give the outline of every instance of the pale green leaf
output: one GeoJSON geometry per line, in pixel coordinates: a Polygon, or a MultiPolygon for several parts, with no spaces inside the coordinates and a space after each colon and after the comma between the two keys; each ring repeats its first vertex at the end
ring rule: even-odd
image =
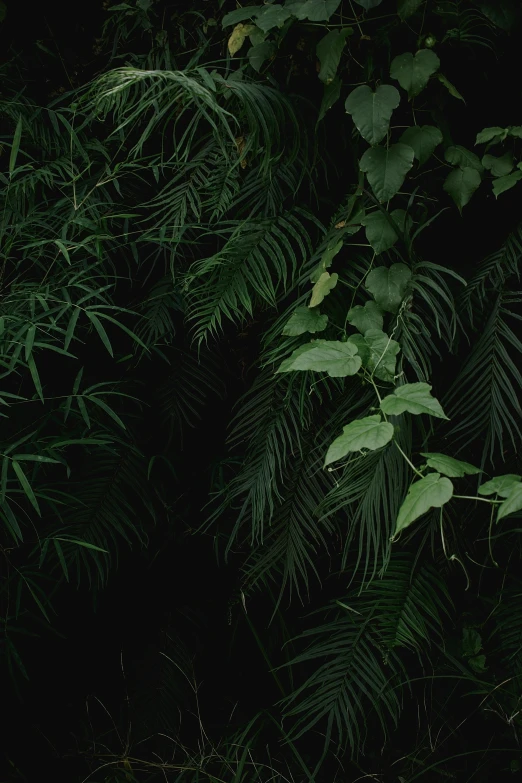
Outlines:
{"type": "Polygon", "coordinates": [[[340,0],[287,0],[284,7],[293,14],[297,19],[302,20],[306,19],[317,22],[328,21],[335,12],[340,4],[340,0]]]}
{"type": "Polygon", "coordinates": [[[347,321],[356,328],[363,334],[369,330],[375,329],[382,330],[383,324],[383,313],[381,309],[375,301],[369,300],[364,306],[358,305],[348,311],[347,321]]]}
{"type": "Polygon", "coordinates": [[[463,101],[465,104],[465,99],[452,83],[442,74],[438,73],[436,77],[443,85],[453,97],[463,101]]]}
{"type": "Polygon", "coordinates": [[[483,166],[478,156],[461,145],[449,146],[445,153],[445,158],[448,163],[464,168],[469,167],[481,173],[483,170],[483,166]]]}
{"type": "Polygon", "coordinates": [[[396,357],[400,350],[400,345],[379,329],[370,329],[364,335],[354,334],[348,338],[348,342],[352,342],[357,348],[359,354],[362,360],[362,366],[373,376],[390,383],[394,380],[396,369],[396,357]]]}
{"type": "Polygon", "coordinates": [[[320,63],[319,79],[327,84],[331,83],[336,75],[344,47],[348,36],[353,34],[353,29],[349,27],[339,30],[333,30],[327,33],[318,43],[316,49],[316,53],[320,63]]]}
{"type": "Polygon", "coordinates": [[[515,171],[512,173],[498,178],[493,181],[493,192],[496,197],[502,193],[510,189],[516,185],[522,178],[522,171],[515,171]]]}
{"type": "Polygon", "coordinates": [[[325,466],[345,457],[350,452],[355,452],[363,449],[374,450],[381,448],[391,441],[394,433],[393,425],[387,422],[382,422],[380,414],[370,416],[356,420],[343,427],[343,434],[334,440],[327,452],[325,460],[325,466]]]}
{"type": "Polygon", "coordinates": [[[410,52],[399,55],[394,58],[391,64],[390,71],[390,76],[399,82],[400,86],[407,91],[410,100],[419,94],[427,85],[430,77],[440,68],[440,61],[437,55],[431,49],[421,49],[414,55],[410,52]]]}
{"type": "Polygon", "coordinates": [[[444,183],[443,188],[452,198],[460,211],[470,200],[473,194],[480,185],[481,181],[480,173],[475,168],[465,167],[456,169],[449,174],[444,183]]]}
{"type": "Polygon", "coordinates": [[[388,131],[393,110],[400,104],[400,95],[397,89],[390,85],[379,85],[374,93],[368,85],[361,85],[353,90],[346,100],[345,105],[346,110],[351,116],[362,137],[372,145],[379,143],[386,135],[388,131]]]}
{"type": "Polygon", "coordinates": [[[441,477],[439,473],[430,473],[424,478],[412,484],[399,511],[394,537],[401,531],[406,528],[423,515],[431,508],[440,508],[451,499],[453,492],[453,483],[447,478],[441,477]]]}
{"type": "Polygon", "coordinates": [[[289,358],[283,361],[277,372],[278,373],[300,370],[308,370],[326,372],[332,377],[344,377],[356,374],[361,366],[361,358],[357,353],[357,348],[349,342],[329,341],[318,339],[296,349],[289,358]]]}
{"type": "Polygon", "coordinates": [[[424,1],[425,0],[398,0],[397,7],[397,12],[402,21],[412,16],[424,1]]]}
{"type": "Polygon", "coordinates": [[[319,263],[310,278],[312,283],[317,283],[326,270],[331,266],[333,258],[336,256],[343,246],[343,241],[341,240],[329,245],[322,255],[319,263]]]}
{"type": "Polygon", "coordinates": [[[495,144],[504,141],[508,133],[508,129],[499,127],[490,127],[484,129],[476,135],[475,145],[487,143],[495,144]]]}
{"type": "Polygon", "coordinates": [[[498,508],[497,521],[505,517],[522,509],[522,482],[513,486],[507,498],[498,508]]]}
{"type": "Polygon", "coordinates": [[[415,157],[421,165],[427,161],[433,153],[437,146],[442,143],[443,137],[441,132],[437,127],[426,125],[424,126],[414,126],[405,130],[399,141],[409,146],[413,149],[415,157]]]}
{"type": "Polygon", "coordinates": [[[484,155],[481,162],[484,168],[490,171],[494,177],[502,177],[511,173],[513,169],[514,163],[512,153],[509,152],[500,157],[496,157],[488,154],[484,155]]]}
{"type": "Polygon", "coordinates": [[[381,410],[388,415],[398,415],[407,412],[417,415],[424,414],[444,419],[448,418],[445,414],[438,400],[431,395],[431,385],[421,382],[417,382],[397,387],[392,394],[384,398],[381,403],[381,410]]]}
{"type": "Polygon", "coordinates": [[[249,24],[238,23],[232,32],[228,40],[228,50],[231,56],[235,56],[242,47],[246,38],[253,29],[254,25],[249,24]]]}
{"type": "Polygon", "coordinates": [[[322,302],[325,298],[337,284],[338,278],[338,274],[334,273],[330,275],[328,272],[324,272],[315,284],[312,290],[312,296],[310,302],[309,307],[313,308],[322,302]]]}
{"type": "Polygon", "coordinates": [[[307,332],[314,333],[322,331],[326,328],[329,316],[320,314],[318,310],[307,308],[309,307],[298,307],[290,318],[283,329],[282,334],[286,336],[297,336],[307,332]]]}
{"type": "Polygon", "coordinates": [[[504,474],[488,481],[481,485],[478,490],[478,494],[486,496],[494,494],[507,498],[514,486],[520,483],[522,476],[515,474],[504,474]]]}
{"type": "Polygon", "coordinates": [[[250,65],[258,72],[260,71],[264,63],[272,57],[275,53],[275,48],[272,42],[264,41],[253,46],[248,50],[247,55],[250,65]]]}
{"type": "Polygon", "coordinates": [[[468,463],[440,453],[421,453],[421,456],[426,458],[427,464],[430,468],[451,478],[462,477],[465,475],[472,475],[480,473],[480,469],[468,463]]]}
{"type": "Polygon", "coordinates": [[[400,263],[394,264],[389,268],[379,267],[371,271],[367,277],[366,282],[366,286],[373,296],[376,302],[384,311],[396,313],[406,293],[411,277],[411,271],[405,264],[400,263]]]}
{"type": "Polygon", "coordinates": [[[369,182],[378,200],[382,203],[390,200],[400,189],[408,172],[412,168],[414,157],[413,149],[407,145],[399,143],[386,148],[381,146],[368,149],[361,158],[359,165],[361,170],[366,173],[369,182]]]}

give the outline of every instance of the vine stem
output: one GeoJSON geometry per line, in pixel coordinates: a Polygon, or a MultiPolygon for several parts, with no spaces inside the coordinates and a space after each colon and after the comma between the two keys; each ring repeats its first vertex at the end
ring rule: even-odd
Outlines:
{"type": "Polygon", "coordinates": [[[424,478],[424,476],[414,465],[406,454],[395,440],[393,442],[403,457],[415,473],[417,475],[421,478],[424,478]]]}
{"type": "Polygon", "coordinates": [[[452,497],[454,498],[461,499],[466,499],[480,501],[492,504],[500,504],[504,501],[496,500],[491,500],[486,498],[482,498],[477,496],[473,496],[459,495],[454,494],[452,497]]]}

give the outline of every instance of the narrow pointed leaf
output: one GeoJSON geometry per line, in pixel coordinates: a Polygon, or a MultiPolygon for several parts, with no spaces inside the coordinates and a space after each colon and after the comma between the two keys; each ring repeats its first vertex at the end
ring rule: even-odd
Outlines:
{"type": "Polygon", "coordinates": [[[522,509],[522,483],[519,483],[512,486],[511,490],[505,501],[498,507],[497,521],[505,517],[522,509]]]}
{"type": "Polygon", "coordinates": [[[40,509],[38,503],[38,502],[30,484],[22,468],[18,462],[12,460],[12,465],[15,473],[28,499],[31,503],[37,512],[40,517],[41,515],[40,509]]]}

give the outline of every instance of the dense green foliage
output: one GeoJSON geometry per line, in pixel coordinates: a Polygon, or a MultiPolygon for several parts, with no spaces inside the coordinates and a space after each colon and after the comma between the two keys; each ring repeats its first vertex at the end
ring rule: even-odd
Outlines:
{"type": "MultiPolygon", "coordinates": [[[[13,41],[4,65],[1,96],[0,525],[0,652],[9,709],[32,709],[35,687],[60,716],[39,727],[54,755],[50,770],[70,781],[355,781],[366,777],[384,781],[486,780],[518,773],[522,759],[522,585],[520,579],[522,395],[522,213],[522,89],[517,81],[522,35],[520,4],[510,0],[288,0],[277,3],[131,1],[105,4],[76,33],[83,44],[67,56],[68,34],[25,30],[14,6],[1,2],[2,29],[13,41]],[[65,644],[76,624],[88,627],[91,645],[66,673],[44,661],[79,651],[65,644]]],[[[8,780],[37,779],[24,763],[34,740],[29,732],[21,749],[7,741],[8,780]]]]}

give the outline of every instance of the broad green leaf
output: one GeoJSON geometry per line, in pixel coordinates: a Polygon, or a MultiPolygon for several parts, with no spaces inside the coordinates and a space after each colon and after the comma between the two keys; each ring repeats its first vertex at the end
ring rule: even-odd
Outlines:
{"type": "Polygon", "coordinates": [[[366,10],[370,10],[380,5],[383,1],[384,0],[355,0],[356,3],[361,6],[366,10]]]}
{"type": "Polygon", "coordinates": [[[333,30],[327,33],[318,43],[316,49],[316,53],[320,63],[319,79],[327,84],[331,83],[336,75],[344,47],[348,36],[353,34],[353,29],[349,27],[339,30],[333,30]]]}
{"type": "Polygon", "coordinates": [[[253,30],[249,33],[249,38],[252,45],[254,47],[266,40],[267,34],[254,25],[253,30]]]}
{"type": "Polygon", "coordinates": [[[412,168],[414,157],[413,149],[407,145],[399,143],[388,147],[374,147],[367,150],[362,157],[359,163],[360,169],[366,173],[369,182],[378,200],[382,203],[390,200],[400,189],[408,172],[412,168]]]}
{"type": "Polygon", "coordinates": [[[463,629],[462,648],[462,656],[467,657],[476,656],[482,648],[482,640],[480,635],[475,629],[466,627],[463,629]]]}
{"type": "Polygon", "coordinates": [[[424,126],[414,126],[405,130],[399,141],[409,146],[413,149],[415,157],[421,165],[427,161],[433,153],[437,146],[442,143],[443,137],[441,132],[437,127],[426,125],[424,126]]]}
{"type": "Polygon", "coordinates": [[[483,171],[483,166],[478,156],[461,145],[449,146],[445,153],[445,158],[448,163],[464,168],[468,167],[474,169],[480,173],[483,171]]]}
{"type": "Polygon", "coordinates": [[[522,483],[519,483],[512,486],[511,490],[505,501],[498,507],[497,521],[505,517],[522,509],[522,483]]]}
{"type": "Polygon", "coordinates": [[[495,144],[504,141],[508,133],[508,129],[499,127],[490,127],[484,129],[476,135],[475,145],[487,143],[495,144]]]}
{"type": "Polygon", "coordinates": [[[265,41],[253,46],[248,50],[247,55],[250,65],[258,72],[259,72],[264,63],[272,57],[275,53],[275,49],[274,44],[268,41],[265,41]]]}
{"type": "Polygon", "coordinates": [[[254,25],[238,23],[232,32],[228,40],[228,50],[231,56],[235,56],[236,54],[242,47],[246,38],[253,29],[254,25]]]}
{"type": "Polygon", "coordinates": [[[443,85],[453,97],[463,101],[465,104],[465,99],[452,83],[441,73],[437,73],[436,77],[443,85]]]}
{"type": "Polygon", "coordinates": [[[379,267],[371,271],[367,277],[366,282],[366,286],[373,296],[377,304],[384,310],[395,314],[403,300],[411,278],[411,271],[405,264],[399,263],[392,265],[389,269],[385,267],[379,267]]]}
{"type": "Polygon", "coordinates": [[[10,155],[9,164],[9,173],[11,174],[14,170],[16,166],[16,162],[19,150],[21,140],[22,130],[22,115],[20,114],[18,119],[13,138],[10,155]]]}
{"type": "Polygon", "coordinates": [[[326,270],[331,266],[333,258],[336,256],[343,246],[343,241],[341,240],[328,246],[322,255],[319,263],[310,278],[312,283],[317,283],[326,270]]]}
{"type": "Polygon", "coordinates": [[[244,22],[245,20],[253,18],[264,6],[258,5],[256,6],[248,6],[232,11],[224,16],[222,22],[222,26],[225,27],[235,25],[240,22],[244,22]]]}
{"type": "Polygon", "coordinates": [[[401,531],[406,528],[423,515],[431,508],[440,508],[451,499],[453,492],[453,484],[447,477],[441,477],[439,473],[430,473],[424,478],[412,484],[399,511],[394,537],[401,531]]]}
{"type": "Polygon", "coordinates": [[[37,512],[40,517],[41,515],[40,509],[38,503],[38,502],[30,484],[20,464],[14,460],[12,462],[12,466],[17,477],[28,499],[37,512]]]}
{"type": "Polygon", "coordinates": [[[284,23],[292,14],[288,9],[278,4],[266,4],[256,15],[256,24],[263,32],[267,32],[276,27],[281,27],[284,23]]]}
{"type": "Polygon", "coordinates": [[[508,130],[508,134],[513,137],[518,138],[522,138],[522,126],[510,126],[508,130]]]}
{"type": "Polygon", "coordinates": [[[286,336],[297,336],[307,332],[314,333],[319,332],[325,329],[327,325],[328,319],[328,315],[321,315],[317,310],[306,307],[298,307],[290,318],[283,329],[282,334],[286,336]]]}
{"type": "Polygon", "coordinates": [[[388,415],[399,415],[405,412],[411,413],[415,415],[425,414],[444,419],[448,419],[443,410],[438,400],[431,395],[431,385],[421,382],[416,382],[397,387],[392,394],[384,398],[381,403],[381,410],[388,415]]]}
{"type": "Polygon", "coordinates": [[[502,177],[511,173],[513,169],[514,163],[512,153],[508,152],[501,157],[496,157],[488,154],[484,155],[481,162],[484,168],[490,171],[494,177],[502,177]]]}
{"type": "Polygon", "coordinates": [[[391,218],[400,230],[404,231],[407,224],[412,222],[408,220],[407,213],[403,210],[397,209],[392,211],[388,218],[388,214],[379,210],[367,214],[361,221],[362,225],[366,227],[366,237],[376,254],[383,252],[391,248],[399,238],[389,218],[391,218]]]}
{"type": "Polygon", "coordinates": [[[480,469],[468,463],[440,453],[421,453],[421,456],[426,458],[427,464],[430,468],[451,478],[481,473],[480,469]]]}
{"type": "Polygon", "coordinates": [[[522,484],[513,484],[509,494],[503,503],[498,507],[497,522],[501,519],[522,509],[522,484]]]}
{"type": "Polygon", "coordinates": [[[323,97],[320,108],[317,122],[319,123],[325,116],[327,111],[339,100],[341,92],[342,83],[340,79],[336,76],[331,83],[325,84],[324,89],[323,97]]]}
{"type": "Polygon", "coordinates": [[[443,188],[452,198],[460,211],[462,211],[463,207],[469,202],[473,194],[480,185],[481,181],[480,173],[475,168],[465,167],[456,169],[449,174],[444,183],[443,188]]]}
{"type": "Polygon", "coordinates": [[[372,329],[367,331],[364,335],[354,334],[348,338],[348,342],[352,342],[357,348],[359,354],[362,360],[362,366],[373,376],[390,383],[394,380],[396,369],[396,357],[400,350],[400,345],[381,330],[372,329]]]}
{"type": "Polygon", "coordinates": [[[363,449],[376,450],[384,446],[391,441],[394,433],[393,425],[387,422],[382,422],[380,414],[370,416],[356,420],[343,427],[343,434],[334,440],[327,452],[325,460],[325,467],[333,462],[343,458],[350,452],[355,452],[363,449]]]}
{"type": "Polygon", "coordinates": [[[312,296],[309,305],[310,309],[320,304],[337,284],[338,278],[338,274],[334,273],[330,275],[328,272],[324,272],[314,286],[312,290],[312,296]]]}
{"type": "Polygon", "coordinates": [[[414,55],[410,52],[405,53],[395,57],[391,63],[390,72],[391,78],[397,80],[403,89],[407,91],[410,100],[419,94],[426,86],[430,77],[440,68],[440,61],[437,55],[430,49],[421,49],[414,55]]]}
{"type": "Polygon", "coordinates": [[[510,189],[516,185],[522,178],[522,171],[515,171],[512,173],[498,178],[493,181],[493,192],[496,198],[502,193],[510,189]]]}
{"type": "Polygon", "coordinates": [[[340,4],[341,0],[287,0],[284,7],[293,14],[297,19],[302,20],[306,19],[317,22],[324,21],[328,21],[335,12],[340,4]]]}
{"type": "Polygon", "coordinates": [[[347,321],[356,328],[363,334],[369,330],[375,329],[382,330],[383,324],[383,313],[381,309],[375,301],[369,300],[364,306],[358,305],[348,311],[347,321]]]}
{"type": "Polygon", "coordinates": [[[474,672],[478,673],[482,673],[487,670],[486,663],[486,657],[483,653],[469,658],[468,661],[469,666],[473,669],[474,672]]]}
{"type": "Polygon", "coordinates": [[[400,95],[397,89],[390,85],[379,85],[374,93],[368,85],[361,85],[353,90],[346,100],[345,105],[346,110],[351,116],[362,137],[372,145],[379,143],[386,135],[388,131],[393,110],[400,104],[400,95]]]}
{"type": "Polygon", "coordinates": [[[514,486],[515,486],[521,482],[522,476],[515,474],[506,474],[501,476],[495,477],[481,485],[478,490],[478,494],[486,496],[494,494],[507,498],[514,486]]]}
{"type": "Polygon", "coordinates": [[[398,0],[397,7],[397,12],[402,21],[412,16],[424,1],[425,0],[398,0]]]}
{"type": "Polygon", "coordinates": [[[278,373],[300,370],[309,370],[328,373],[331,377],[344,377],[356,374],[361,366],[361,358],[357,353],[357,348],[349,342],[329,341],[318,339],[295,350],[289,358],[283,361],[277,372],[278,373]]]}

